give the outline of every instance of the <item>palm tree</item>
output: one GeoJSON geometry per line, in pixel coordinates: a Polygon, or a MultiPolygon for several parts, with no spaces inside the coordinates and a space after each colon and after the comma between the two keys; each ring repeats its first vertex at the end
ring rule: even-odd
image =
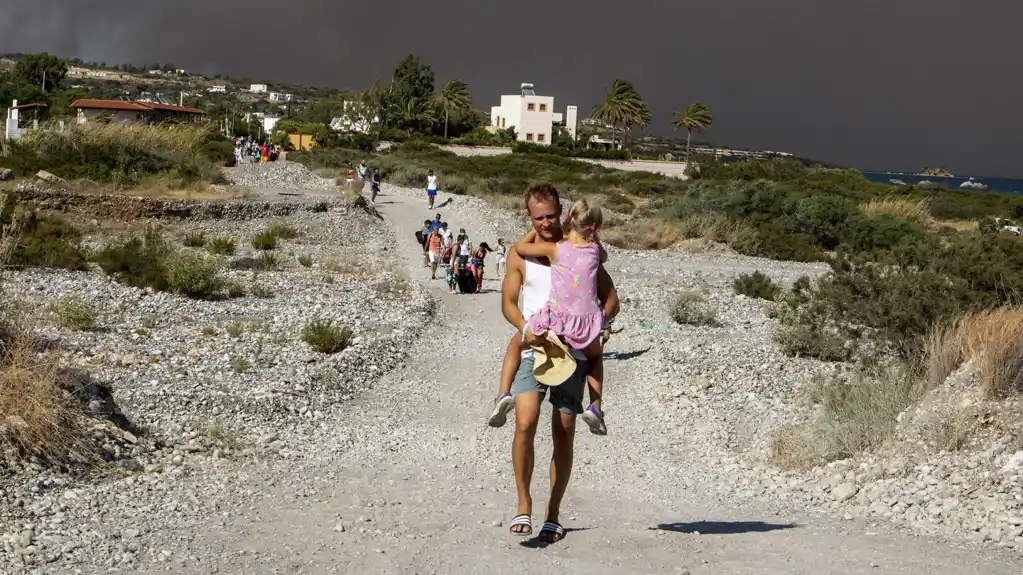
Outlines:
{"type": "Polygon", "coordinates": [[[710,128],[713,124],[713,117],[708,107],[701,102],[692,102],[684,111],[674,113],[672,124],[675,129],[685,128],[687,132],[686,163],[689,162],[691,139],[692,131],[700,132],[710,128]]]}
{"type": "Polygon", "coordinates": [[[428,126],[433,124],[434,120],[433,110],[427,101],[422,100],[417,97],[413,96],[402,102],[397,105],[394,114],[398,124],[404,129],[410,138],[414,131],[421,131],[424,126],[428,126]]]}
{"type": "Polygon", "coordinates": [[[438,99],[438,104],[440,108],[444,113],[444,138],[448,138],[448,126],[451,111],[458,112],[465,111],[471,107],[471,98],[467,84],[463,80],[454,79],[444,84],[438,99]]]}
{"type": "Polygon", "coordinates": [[[643,122],[649,122],[649,112],[644,102],[629,80],[615,79],[604,100],[593,108],[591,113],[592,117],[611,125],[612,131],[612,143],[614,143],[618,125],[626,126],[643,122]]]}

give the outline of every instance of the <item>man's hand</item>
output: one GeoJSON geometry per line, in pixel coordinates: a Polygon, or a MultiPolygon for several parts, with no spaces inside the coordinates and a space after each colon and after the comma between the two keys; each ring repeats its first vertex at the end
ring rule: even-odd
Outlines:
{"type": "Polygon", "coordinates": [[[544,342],[546,338],[540,335],[534,334],[531,329],[527,328],[525,332],[524,340],[524,344],[528,347],[541,346],[544,342]]]}

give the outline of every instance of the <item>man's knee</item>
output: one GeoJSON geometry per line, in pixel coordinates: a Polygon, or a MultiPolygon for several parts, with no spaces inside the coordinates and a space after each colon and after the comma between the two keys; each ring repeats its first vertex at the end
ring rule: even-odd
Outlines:
{"type": "Polygon", "coordinates": [[[556,446],[560,443],[567,442],[570,446],[574,440],[576,421],[576,414],[572,413],[565,413],[559,410],[554,410],[552,417],[552,438],[556,446]]]}
{"type": "Polygon", "coordinates": [[[515,434],[522,437],[532,439],[535,435],[538,426],[542,397],[539,393],[533,392],[528,392],[517,395],[515,399],[515,409],[516,421],[515,434]]]}

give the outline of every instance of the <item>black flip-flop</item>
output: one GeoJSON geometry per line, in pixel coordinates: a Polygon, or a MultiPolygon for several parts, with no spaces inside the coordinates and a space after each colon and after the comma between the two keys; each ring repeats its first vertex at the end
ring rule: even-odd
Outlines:
{"type": "Polygon", "coordinates": [[[562,540],[565,535],[565,531],[562,525],[556,522],[546,521],[542,527],[537,538],[548,543],[556,543],[562,540]],[[552,534],[545,537],[545,533],[552,534]]]}
{"type": "Polygon", "coordinates": [[[513,535],[523,537],[532,535],[532,524],[530,515],[526,514],[521,514],[513,518],[509,526],[509,532],[513,535]],[[525,526],[526,529],[519,531],[513,531],[512,528],[517,526],[525,526]]]}

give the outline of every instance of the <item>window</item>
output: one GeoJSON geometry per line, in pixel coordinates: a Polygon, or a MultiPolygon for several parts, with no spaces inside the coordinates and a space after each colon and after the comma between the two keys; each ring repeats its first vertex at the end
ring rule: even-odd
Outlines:
{"type": "Polygon", "coordinates": [[[506,128],[506,118],[501,118],[501,127],[502,129],[506,128]]]}
{"type": "Polygon", "coordinates": [[[545,103],[541,103],[540,106],[540,112],[546,112],[547,110],[547,104],[545,103]]]}
{"type": "Polygon", "coordinates": [[[531,142],[532,141],[534,140],[534,134],[530,133],[527,133],[526,136],[526,140],[531,142]]]}
{"type": "Polygon", "coordinates": [[[537,138],[539,142],[545,142],[545,134],[541,134],[543,133],[537,135],[537,138]]]}
{"type": "Polygon", "coordinates": [[[535,103],[528,103],[527,106],[527,111],[534,111],[535,109],[535,103]]]}

